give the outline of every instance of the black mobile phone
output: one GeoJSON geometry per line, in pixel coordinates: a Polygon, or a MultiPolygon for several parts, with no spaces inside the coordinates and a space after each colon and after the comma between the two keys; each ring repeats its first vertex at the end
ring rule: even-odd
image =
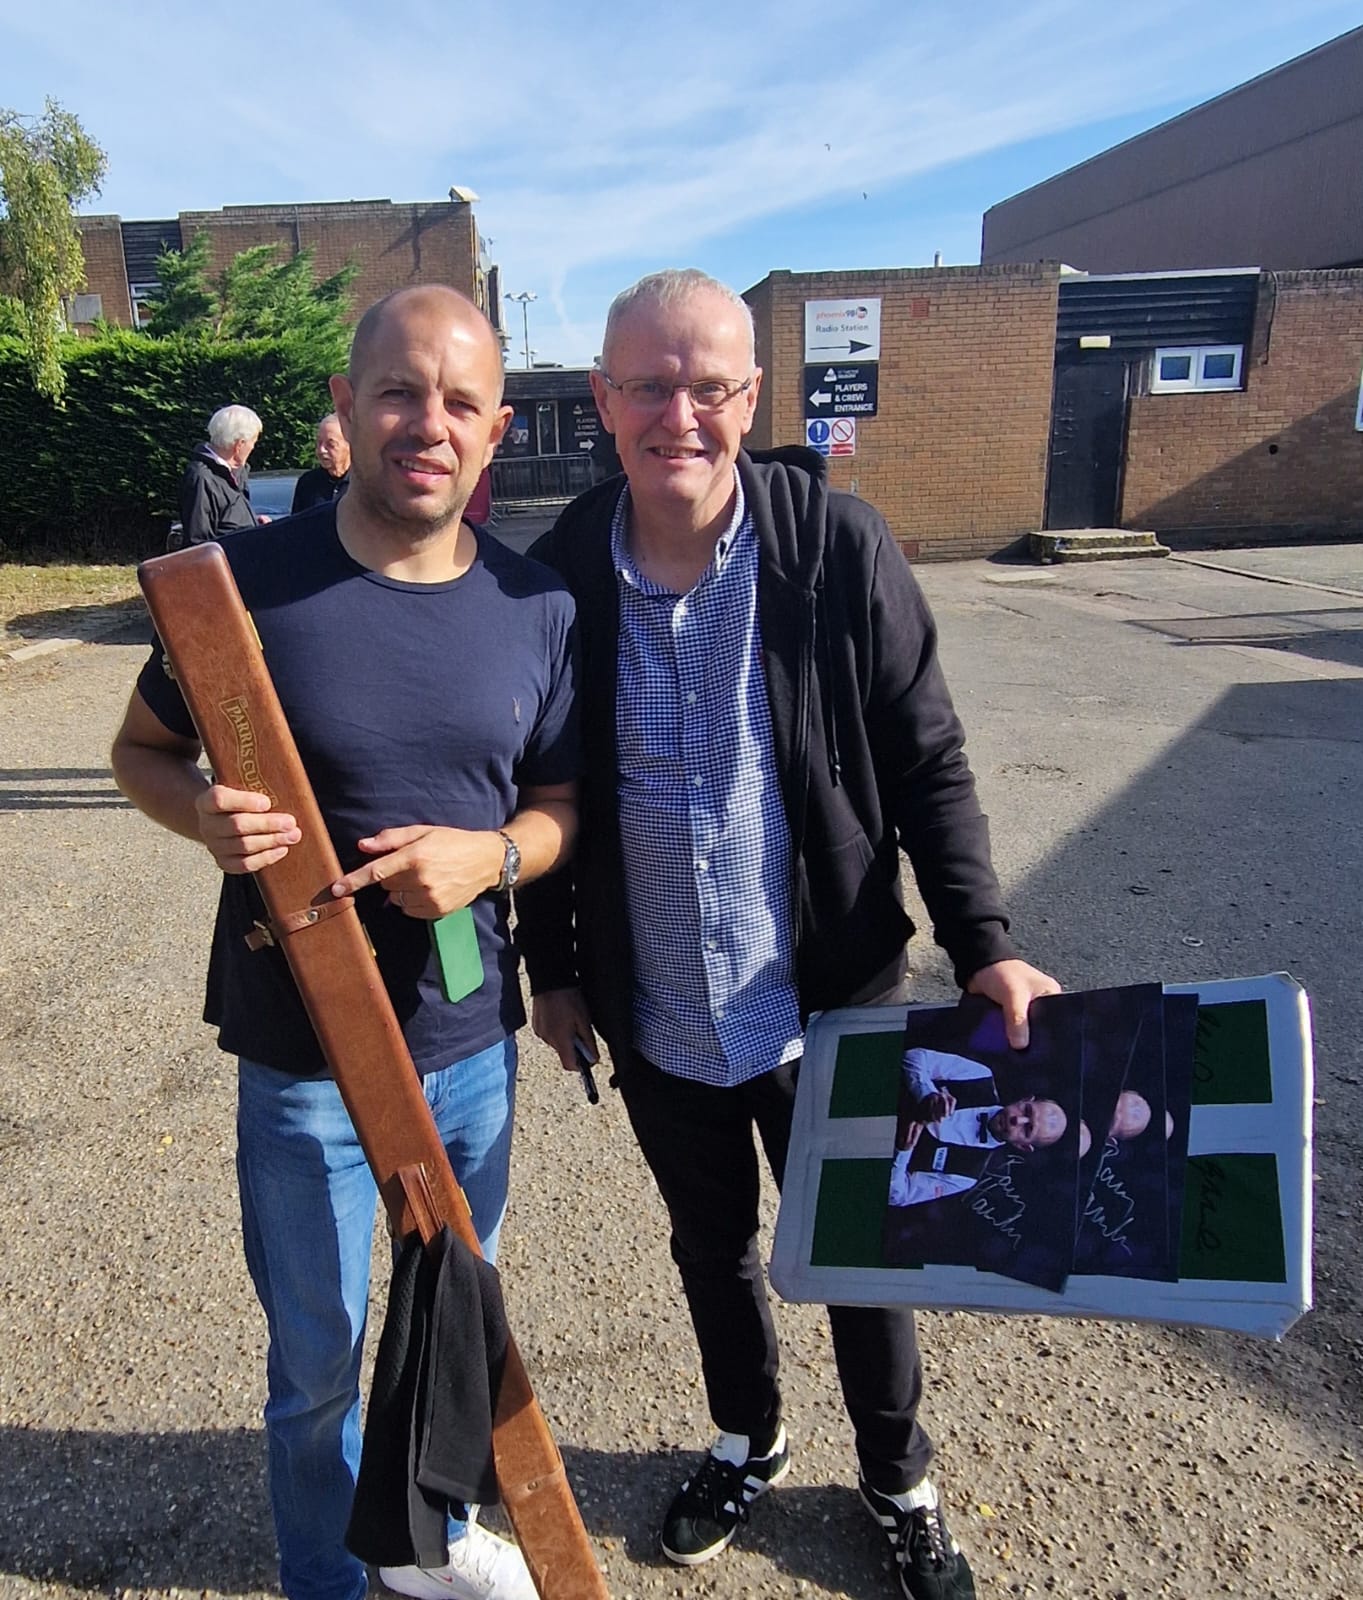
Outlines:
{"type": "Polygon", "coordinates": [[[578,1068],[584,1090],[589,1104],[594,1105],[599,1103],[600,1098],[592,1069],[596,1063],[595,1059],[590,1055],[587,1048],[580,1039],[574,1038],[573,1045],[580,1064],[578,1068]]]}

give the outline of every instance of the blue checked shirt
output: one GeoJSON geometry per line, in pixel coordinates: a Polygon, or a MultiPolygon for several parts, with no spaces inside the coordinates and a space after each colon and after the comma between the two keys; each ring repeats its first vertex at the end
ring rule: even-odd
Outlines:
{"type": "Polygon", "coordinates": [[[629,490],[620,497],[611,532],[620,611],[618,671],[618,800],[629,915],[635,958],[634,1037],[641,1054],[668,1073],[718,1086],[734,1086],[801,1055],[802,1037],[794,979],[789,837],[776,768],[757,607],[758,541],[739,486],[733,520],[716,544],[714,559],[683,598],[638,573],[627,550],[629,490]]]}

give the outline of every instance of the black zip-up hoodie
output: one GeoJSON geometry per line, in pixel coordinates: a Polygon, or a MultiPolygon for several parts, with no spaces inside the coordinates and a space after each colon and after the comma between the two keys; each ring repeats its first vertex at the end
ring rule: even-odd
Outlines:
{"type": "MultiPolygon", "coordinates": [[[[759,618],[776,760],[790,832],[796,979],[802,1015],[881,996],[903,977],[910,924],[899,889],[899,849],[908,854],[938,941],[948,951],[961,984],[985,965],[1015,955],[963,739],[937,660],[935,626],[920,590],[879,512],[856,497],[828,489],[823,457],[801,447],[739,455],[738,470],[759,543],[759,618]]],[[[627,1069],[632,1038],[633,958],[618,824],[616,722],[618,604],[609,528],[625,479],[616,477],[579,496],[530,553],[562,574],[577,600],[584,754],[579,841],[572,864],[517,891],[518,937],[533,992],[580,985],[618,1070],[627,1069]]]]}

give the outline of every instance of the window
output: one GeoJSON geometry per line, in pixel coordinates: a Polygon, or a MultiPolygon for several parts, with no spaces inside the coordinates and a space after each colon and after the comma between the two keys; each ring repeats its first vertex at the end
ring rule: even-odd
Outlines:
{"type": "Polygon", "coordinates": [[[1169,393],[1241,389],[1243,347],[1238,345],[1197,347],[1166,347],[1155,350],[1151,386],[1151,393],[1169,393]]]}
{"type": "Polygon", "coordinates": [[[130,284],[130,292],[133,327],[139,329],[146,328],[149,324],[154,304],[160,292],[159,284],[153,282],[146,284],[130,284]]]}

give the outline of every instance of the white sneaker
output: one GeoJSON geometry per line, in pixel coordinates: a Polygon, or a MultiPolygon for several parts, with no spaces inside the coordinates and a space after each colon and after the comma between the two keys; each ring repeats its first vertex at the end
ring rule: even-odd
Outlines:
{"type": "Polygon", "coordinates": [[[537,1600],[537,1591],[518,1546],[470,1522],[467,1535],[449,1545],[450,1562],[446,1567],[429,1569],[413,1566],[379,1568],[380,1579],[392,1591],[421,1600],[537,1600]]]}

